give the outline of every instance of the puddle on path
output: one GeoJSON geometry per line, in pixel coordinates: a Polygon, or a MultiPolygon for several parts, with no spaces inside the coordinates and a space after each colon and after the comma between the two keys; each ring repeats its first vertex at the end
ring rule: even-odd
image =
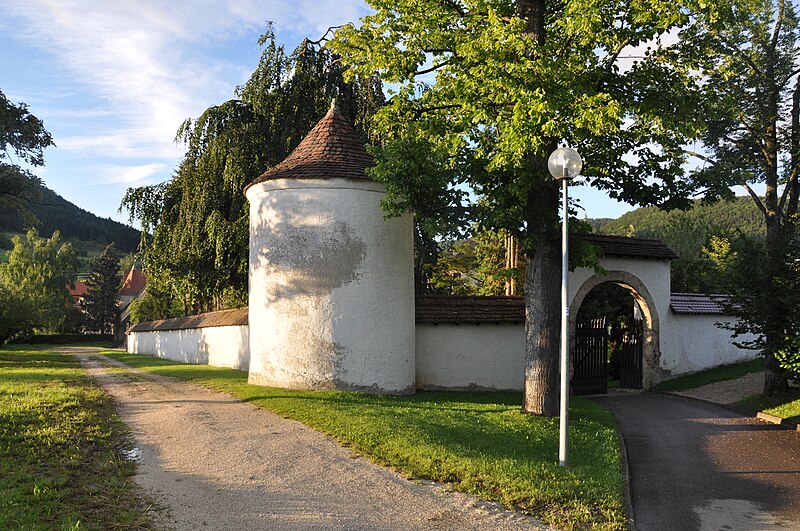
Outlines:
{"type": "Polygon", "coordinates": [[[130,462],[140,462],[142,459],[142,453],[141,449],[137,447],[133,447],[132,449],[128,450],[122,450],[120,453],[122,458],[130,462]]]}

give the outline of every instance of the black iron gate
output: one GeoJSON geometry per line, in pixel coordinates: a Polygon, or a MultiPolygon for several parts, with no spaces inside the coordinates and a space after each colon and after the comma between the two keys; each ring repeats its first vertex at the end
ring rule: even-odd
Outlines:
{"type": "Polygon", "coordinates": [[[622,343],[620,363],[620,387],[625,388],[642,389],[643,359],[643,324],[642,320],[634,320],[632,324],[625,329],[622,338],[622,343]]]}
{"type": "Polygon", "coordinates": [[[575,346],[572,354],[574,371],[571,382],[572,392],[576,395],[603,394],[607,393],[608,385],[608,333],[605,323],[605,319],[596,319],[588,322],[577,324],[575,338],[575,346]]]}

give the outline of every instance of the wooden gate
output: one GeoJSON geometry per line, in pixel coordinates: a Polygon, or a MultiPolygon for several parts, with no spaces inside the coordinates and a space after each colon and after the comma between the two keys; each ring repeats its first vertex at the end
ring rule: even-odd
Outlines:
{"type": "Polygon", "coordinates": [[[606,394],[608,387],[608,333],[605,323],[605,319],[597,319],[577,324],[575,338],[575,347],[572,354],[574,371],[571,382],[572,391],[574,395],[606,394]]]}
{"type": "Polygon", "coordinates": [[[635,320],[625,330],[622,337],[622,345],[620,361],[620,387],[625,388],[642,389],[643,359],[643,320],[635,320]]]}

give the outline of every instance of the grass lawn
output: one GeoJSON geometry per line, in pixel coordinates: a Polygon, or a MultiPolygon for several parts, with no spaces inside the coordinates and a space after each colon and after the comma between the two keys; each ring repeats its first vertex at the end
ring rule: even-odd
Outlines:
{"type": "Polygon", "coordinates": [[[110,398],[100,389],[94,386],[76,359],[72,356],[28,347],[8,347],[0,350],[0,529],[143,529],[151,526],[132,480],[134,465],[120,458],[120,450],[127,448],[126,429],[116,418],[110,398]]]}
{"type": "Polygon", "coordinates": [[[570,403],[570,467],[558,467],[558,419],[534,417],[520,413],[521,393],[427,392],[401,397],[368,395],[354,392],[285,390],[247,384],[247,374],[241,371],[197,365],[188,365],[152,357],[109,351],[104,354],[135,367],[163,375],[187,379],[252,403],[285,417],[295,419],[333,437],[347,447],[379,464],[392,467],[410,478],[425,478],[448,483],[457,489],[477,494],[534,515],[562,529],[625,529],[618,435],[613,417],[606,410],[591,402],[575,397],[570,403]]]}
{"type": "Polygon", "coordinates": [[[747,374],[764,370],[764,362],[763,358],[758,358],[754,360],[734,364],[726,365],[676,378],[659,384],[655,387],[655,391],[662,392],[682,391],[721,381],[736,379],[747,374]]]}
{"type": "Polygon", "coordinates": [[[791,388],[788,393],[781,396],[768,398],[760,394],[748,397],[737,403],[737,406],[750,410],[763,411],[800,424],[800,389],[796,388],[791,388]]]}

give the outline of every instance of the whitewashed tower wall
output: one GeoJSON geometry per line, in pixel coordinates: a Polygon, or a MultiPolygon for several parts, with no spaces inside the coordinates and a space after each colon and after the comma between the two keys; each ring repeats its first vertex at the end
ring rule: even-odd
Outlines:
{"type": "Polygon", "coordinates": [[[249,315],[250,334],[250,383],[300,389],[350,389],[384,393],[413,393],[415,388],[415,342],[412,221],[409,216],[386,220],[379,204],[385,194],[383,186],[367,178],[364,169],[373,163],[356,134],[334,105],[290,156],[249,185],[245,192],[250,203],[249,315]]]}

